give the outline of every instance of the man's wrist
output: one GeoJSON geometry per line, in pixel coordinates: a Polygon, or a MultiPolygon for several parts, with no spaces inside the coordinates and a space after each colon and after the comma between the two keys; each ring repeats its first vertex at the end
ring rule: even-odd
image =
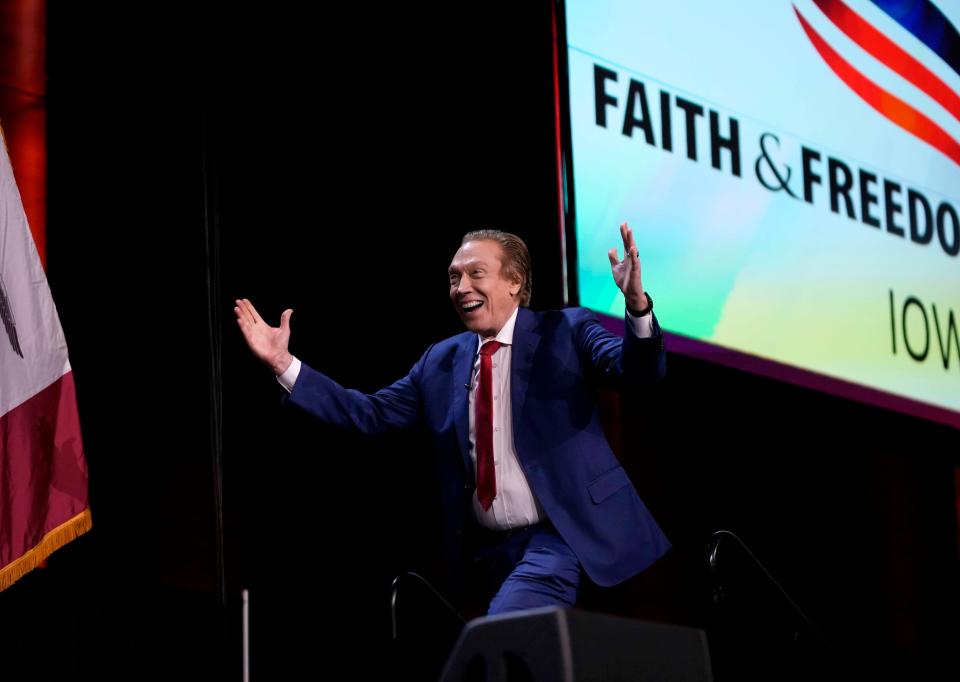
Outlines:
{"type": "Polygon", "coordinates": [[[278,356],[274,361],[270,363],[272,369],[277,376],[281,375],[289,368],[293,361],[293,357],[289,352],[285,352],[278,356]]]}
{"type": "Polygon", "coordinates": [[[652,298],[648,296],[646,292],[643,292],[638,298],[631,297],[626,300],[626,306],[629,312],[636,317],[641,317],[647,314],[651,311],[653,306],[652,302],[652,298]]]}
{"type": "Polygon", "coordinates": [[[292,361],[287,369],[281,374],[277,375],[277,380],[288,393],[292,393],[294,387],[298,379],[302,364],[295,356],[292,356],[292,361]]]}

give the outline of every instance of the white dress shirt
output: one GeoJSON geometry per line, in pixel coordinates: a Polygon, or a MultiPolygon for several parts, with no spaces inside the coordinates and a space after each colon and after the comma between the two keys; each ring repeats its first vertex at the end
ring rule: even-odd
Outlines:
{"type": "MultiPolygon", "coordinates": [[[[528,482],[517,455],[514,442],[511,390],[512,345],[514,329],[518,312],[517,308],[494,339],[504,345],[492,356],[493,446],[496,487],[497,494],[488,510],[482,510],[474,489],[472,506],[475,518],[482,526],[500,530],[534,524],[544,519],[545,515],[528,482]]],[[[485,341],[478,335],[470,384],[469,407],[469,443],[471,460],[476,473],[476,437],[474,408],[480,363],[479,348],[485,341]]],[[[641,339],[652,336],[652,314],[636,317],[627,312],[627,319],[634,334],[641,339]]],[[[291,392],[301,369],[301,361],[294,356],[292,363],[277,379],[287,391],[291,392]]]]}
{"type": "MultiPolygon", "coordinates": [[[[475,489],[472,498],[472,507],[475,518],[482,525],[492,529],[505,529],[530,525],[545,518],[545,514],[531,489],[516,453],[513,436],[513,419],[511,392],[512,342],[518,311],[517,307],[494,339],[503,344],[492,356],[492,409],[493,431],[492,438],[496,491],[496,495],[488,509],[483,511],[475,489]]],[[[478,334],[470,385],[468,414],[469,418],[469,444],[471,460],[476,473],[476,440],[475,403],[479,383],[478,379],[480,364],[479,350],[485,341],[478,334]]]]}

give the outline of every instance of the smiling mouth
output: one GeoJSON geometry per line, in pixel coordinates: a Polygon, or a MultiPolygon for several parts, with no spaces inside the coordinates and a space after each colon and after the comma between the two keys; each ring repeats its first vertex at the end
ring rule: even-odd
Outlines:
{"type": "Polygon", "coordinates": [[[482,307],[483,303],[482,301],[472,301],[460,305],[460,310],[464,313],[470,313],[475,311],[482,307]]]}

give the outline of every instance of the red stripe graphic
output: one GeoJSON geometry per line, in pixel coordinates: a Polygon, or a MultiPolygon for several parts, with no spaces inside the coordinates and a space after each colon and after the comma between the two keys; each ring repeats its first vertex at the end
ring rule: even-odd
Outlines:
{"type": "Polygon", "coordinates": [[[907,103],[881,88],[858,71],[829,46],[819,34],[815,31],[794,6],[799,21],[819,54],[840,79],[867,103],[885,117],[908,132],[932,146],[960,165],[960,144],[931,119],[907,103]]]}
{"type": "Polygon", "coordinates": [[[958,120],[960,120],[960,96],[956,93],[936,75],[848,7],[842,0],[814,0],[815,3],[838,28],[867,52],[927,94],[940,104],[958,120]]]}
{"type": "Polygon", "coordinates": [[[54,383],[0,417],[0,451],[4,465],[0,470],[0,570],[39,545],[46,535],[88,508],[87,477],[72,372],[68,372],[54,383]]]}

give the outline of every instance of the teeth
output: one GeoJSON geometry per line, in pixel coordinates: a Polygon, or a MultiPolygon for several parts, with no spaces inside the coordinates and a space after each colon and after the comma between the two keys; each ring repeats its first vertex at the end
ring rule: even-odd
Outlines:
{"type": "Polygon", "coordinates": [[[474,310],[482,305],[482,301],[476,301],[463,304],[462,307],[463,310],[468,311],[474,310]]]}

